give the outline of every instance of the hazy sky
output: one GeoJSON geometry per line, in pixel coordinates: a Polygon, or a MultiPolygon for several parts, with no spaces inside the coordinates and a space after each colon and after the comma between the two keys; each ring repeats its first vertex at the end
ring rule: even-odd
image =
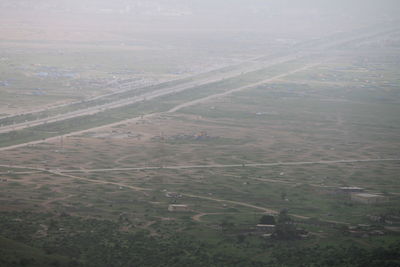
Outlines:
{"type": "Polygon", "coordinates": [[[131,10],[140,8],[144,9],[152,7],[166,9],[168,8],[175,9],[189,10],[195,13],[208,12],[224,13],[231,12],[251,13],[256,9],[263,11],[278,12],[294,10],[295,9],[300,10],[311,9],[318,10],[322,12],[335,12],[352,13],[350,12],[381,15],[385,13],[394,15],[398,14],[400,6],[400,1],[396,0],[111,0],[30,0],[0,0],[1,7],[8,6],[13,6],[21,8],[25,7],[30,9],[34,8],[45,8],[56,9],[60,8],[74,11],[83,10],[87,12],[110,8],[119,9],[124,9],[130,5],[131,10]]]}
{"type": "MultiPolygon", "coordinates": [[[[53,27],[74,28],[102,30],[102,29],[115,30],[123,29],[148,31],[163,30],[231,30],[266,32],[281,32],[282,36],[299,35],[315,36],[340,31],[349,30],[400,18],[400,0],[394,0],[111,0],[0,0],[0,21],[4,25],[10,26],[17,25],[31,27],[35,26],[39,27],[39,31],[49,31],[53,27]]],[[[17,39],[14,32],[8,31],[17,39]]]]}

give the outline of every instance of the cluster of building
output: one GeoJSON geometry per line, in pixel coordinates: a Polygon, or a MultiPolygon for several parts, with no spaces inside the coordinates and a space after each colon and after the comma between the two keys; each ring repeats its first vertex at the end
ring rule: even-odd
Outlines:
{"type": "Polygon", "coordinates": [[[388,201],[388,197],[379,194],[367,193],[363,191],[366,191],[362,188],[358,187],[340,187],[339,189],[341,192],[346,193],[350,195],[350,200],[354,202],[366,204],[373,204],[382,203],[388,201]]]}
{"type": "MultiPolygon", "coordinates": [[[[168,211],[173,212],[190,212],[191,210],[188,205],[184,204],[170,204],[168,207],[168,211]]],[[[165,197],[170,198],[172,198],[175,203],[177,199],[181,199],[183,197],[182,194],[175,192],[170,192],[165,189],[163,190],[165,193],[165,197]]]]}
{"type": "Polygon", "coordinates": [[[162,135],[153,137],[152,140],[158,141],[158,140],[177,141],[181,140],[196,141],[207,140],[220,138],[217,136],[212,136],[208,135],[206,131],[200,131],[202,132],[191,134],[179,134],[171,136],[166,136],[162,135]]]}
{"type": "Polygon", "coordinates": [[[8,86],[11,84],[7,81],[0,81],[0,86],[8,86]]]}
{"type": "Polygon", "coordinates": [[[135,138],[139,140],[141,139],[142,135],[143,134],[139,134],[133,133],[130,131],[118,131],[114,130],[110,132],[92,132],[87,134],[87,135],[95,138],[108,139],[120,139],[135,138]]]}
{"type": "Polygon", "coordinates": [[[168,190],[165,194],[166,197],[169,198],[173,198],[177,199],[178,198],[182,198],[182,195],[176,192],[168,192],[168,190]]]}
{"type": "Polygon", "coordinates": [[[383,230],[378,227],[373,226],[366,224],[359,224],[355,226],[349,226],[347,230],[347,233],[352,236],[357,237],[366,237],[380,235],[384,235],[385,233],[383,230]]]}
{"type": "Polygon", "coordinates": [[[263,224],[257,224],[254,230],[254,233],[260,235],[264,237],[271,237],[275,230],[276,226],[277,225],[263,224]]]}
{"type": "Polygon", "coordinates": [[[400,233],[400,212],[393,212],[391,213],[376,215],[368,215],[369,220],[373,223],[369,224],[360,224],[347,227],[346,231],[349,235],[357,237],[367,237],[379,235],[384,235],[388,232],[395,232],[400,233]]]}
{"type": "Polygon", "coordinates": [[[372,222],[382,224],[389,225],[400,226],[400,214],[382,214],[378,215],[368,215],[368,217],[372,222]]]}

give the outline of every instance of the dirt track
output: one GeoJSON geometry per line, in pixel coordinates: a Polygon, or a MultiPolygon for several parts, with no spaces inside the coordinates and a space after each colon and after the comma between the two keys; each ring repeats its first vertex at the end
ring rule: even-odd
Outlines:
{"type": "MultiPolygon", "coordinates": [[[[69,177],[69,178],[82,180],[90,183],[114,185],[121,187],[130,189],[141,192],[147,196],[150,195],[145,191],[150,191],[153,189],[132,186],[121,183],[96,180],[91,179],[68,174],[62,172],[69,172],[66,170],[51,170],[43,168],[15,165],[0,165],[0,167],[16,169],[29,169],[53,174],[58,176],[69,177]]],[[[271,214],[277,214],[278,211],[265,207],[255,205],[240,201],[225,200],[217,198],[186,193],[180,193],[184,196],[191,198],[195,198],[212,201],[231,204],[254,209],[271,214]]],[[[400,161],[400,159],[366,159],[362,160],[347,160],[329,161],[307,162],[297,162],[254,164],[245,165],[260,166],[294,165],[315,164],[324,164],[347,163],[368,162],[391,161],[400,161]]],[[[139,168],[107,169],[110,170],[124,170],[128,169],[133,170],[153,169],[176,168],[181,169],[201,167],[202,168],[212,168],[216,167],[220,168],[231,167],[242,167],[242,165],[205,165],[201,166],[185,166],[167,167],[161,168],[157,167],[139,168]]],[[[300,215],[292,214],[293,217],[301,219],[309,219],[309,217],[300,215]]],[[[343,222],[324,220],[327,222],[342,224],[347,224],[343,222]]],[[[72,170],[79,172],[85,172],[85,170],[72,170]]],[[[195,219],[199,221],[201,216],[195,219]]]]}
{"type": "Polygon", "coordinates": [[[133,167],[119,168],[97,169],[90,169],[58,170],[59,173],[87,173],[96,172],[131,171],[154,170],[170,169],[174,170],[187,169],[201,169],[224,168],[235,168],[258,167],[286,166],[310,165],[321,164],[335,164],[358,163],[379,162],[396,161],[400,161],[400,158],[388,158],[384,159],[348,159],[325,161],[315,161],[293,162],[262,163],[244,164],[222,164],[200,165],[190,165],[170,166],[166,166],[158,167],[160,166],[146,167],[133,167]]]}

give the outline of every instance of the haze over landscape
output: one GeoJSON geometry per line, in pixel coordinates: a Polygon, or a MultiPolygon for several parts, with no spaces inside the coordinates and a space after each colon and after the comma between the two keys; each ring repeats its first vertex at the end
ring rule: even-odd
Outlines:
{"type": "Polygon", "coordinates": [[[400,27],[400,2],[392,0],[317,0],[224,0],[69,0],[0,0],[0,266],[400,266],[400,27]]]}

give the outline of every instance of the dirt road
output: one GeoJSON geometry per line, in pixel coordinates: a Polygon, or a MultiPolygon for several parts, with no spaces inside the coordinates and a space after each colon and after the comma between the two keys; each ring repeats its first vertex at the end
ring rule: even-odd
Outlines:
{"type": "Polygon", "coordinates": [[[169,110],[168,113],[176,112],[177,111],[183,108],[201,103],[206,102],[215,98],[222,97],[226,96],[230,94],[252,88],[272,82],[298,72],[306,70],[321,64],[322,63],[313,63],[315,64],[310,64],[306,66],[278,75],[275,76],[262,81],[241,87],[229,90],[222,93],[215,94],[199,99],[187,102],[177,106],[169,110]]]}
{"type": "Polygon", "coordinates": [[[131,171],[154,170],[158,170],[169,169],[173,170],[188,169],[201,169],[224,168],[235,168],[258,167],[288,166],[324,164],[335,164],[358,163],[379,162],[383,162],[394,161],[392,162],[400,161],[400,158],[380,158],[376,159],[347,159],[324,161],[312,161],[290,162],[264,163],[238,164],[221,164],[199,165],[190,165],[166,166],[132,167],[116,168],[94,169],[85,169],[63,170],[58,170],[58,172],[63,173],[87,173],[96,172],[131,171]]]}

